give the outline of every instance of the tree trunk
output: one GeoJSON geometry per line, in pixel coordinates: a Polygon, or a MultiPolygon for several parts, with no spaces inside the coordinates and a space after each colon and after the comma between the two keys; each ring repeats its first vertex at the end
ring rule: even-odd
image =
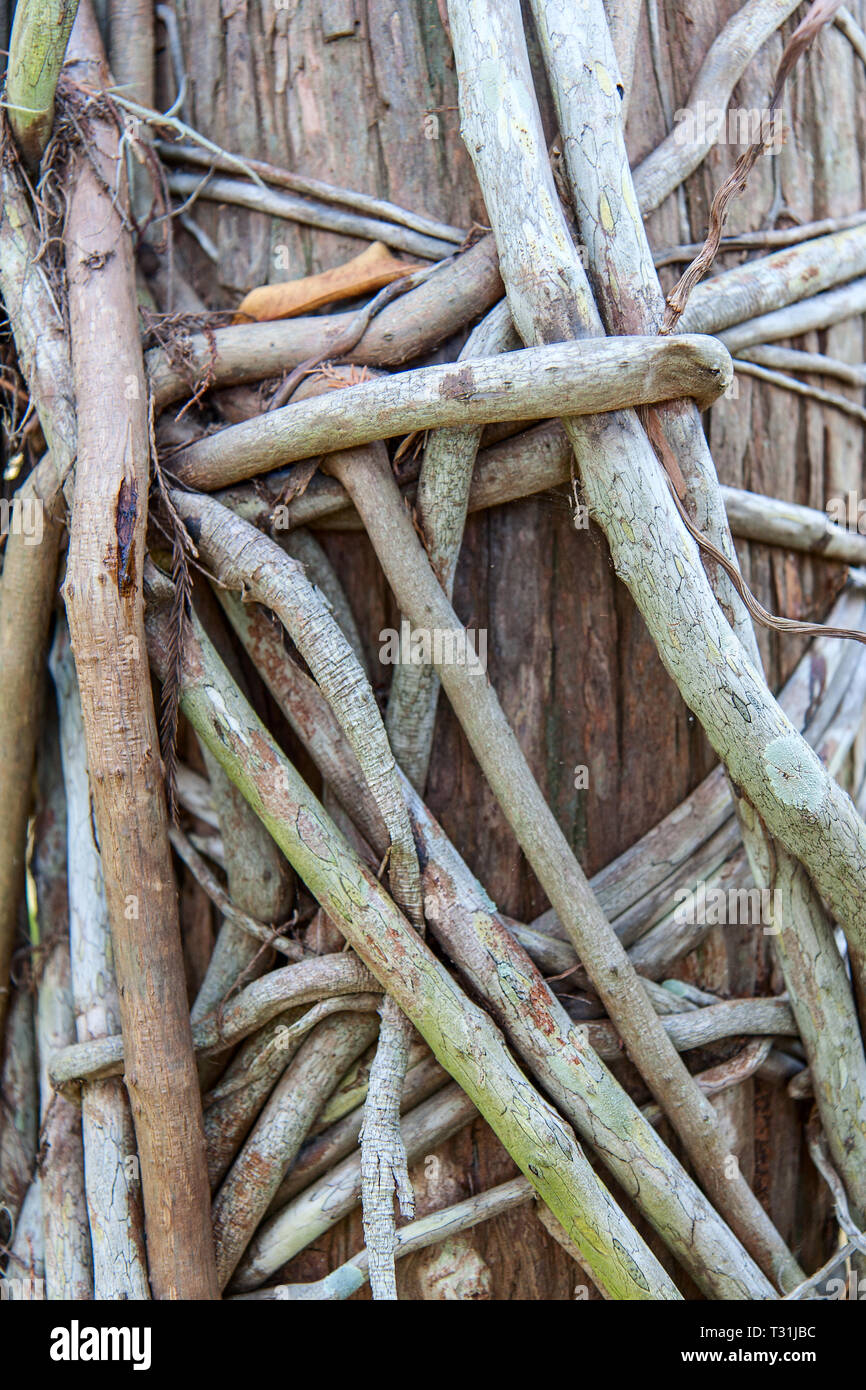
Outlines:
{"type": "Polygon", "coordinates": [[[731,204],[712,275],[695,288],[677,326],[671,293],[717,217],[718,194],[771,102],[782,52],[803,13],[789,0],[232,0],[22,0],[0,7],[0,39],[10,50],[0,194],[0,287],[11,330],[2,344],[0,726],[0,1182],[1,1243],[49,1295],[444,1300],[775,1299],[820,1268],[866,1213],[865,658],[838,634],[866,639],[866,523],[861,523],[866,229],[857,165],[866,147],[866,0],[830,14],[781,90],[774,139],[731,204]],[[670,910],[675,891],[755,884],[773,898],[772,916],[697,928],[670,910]],[[394,635],[427,623],[483,659],[393,656],[394,635]],[[43,545],[11,523],[26,505],[45,517],[43,545]],[[52,628],[61,744],[45,667],[52,628]],[[88,102],[86,85],[111,86],[112,101],[88,102]]]}
{"type": "MultiPolygon", "coordinates": [[[[588,874],[594,873],[678,805],[711,768],[714,755],[665,672],[634,605],[612,571],[605,543],[594,527],[576,532],[563,488],[470,517],[456,574],[455,608],[464,622],[489,631],[489,674],[538,780],[588,874]]],[[[249,0],[223,16],[202,0],[177,5],[189,77],[186,112],[191,123],[225,148],[372,194],[460,227],[488,220],[460,135],[453,56],[438,10],[431,2],[265,5],[249,0]]],[[[857,485],[862,465],[862,427],[841,414],[738,375],[738,395],[714,406],[707,430],[721,482],[814,505],[857,485]]],[[[831,30],[805,67],[787,107],[795,132],[778,159],[785,202],[802,221],[857,211],[860,191],[838,149],[862,150],[863,67],[842,34],[831,30]]],[[[820,1213],[828,1204],[803,1146],[801,1109],[780,1088],[752,1079],[714,1101],[744,1174],[804,1262],[818,1258],[824,1247],[820,1213]]],[[[439,703],[427,803],[502,911],[527,922],[548,906],[444,699],[439,703]]],[[[322,271],[362,251],[363,241],[200,200],[193,215],[219,252],[216,273],[184,231],[178,245],[204,300],[217,307],[249,286],[322,271]]],[[[626,134],[633,167],[668,134],[670,114],[685,106],[694,77],[720,29],[740,9],[737,0],[707,0],[688,9],[666,0],[658,5],[659,61],[654,63],[647,9],[640,20],[626,134]]],[[[462,1238],[487,1271],[475,1296],[569,1299],[586,1279],[528,1207],[481,1225],[462,1238]]],[[[839,567],[742,542],[738,547],[746,580],[772,611],[822,617],[839,584],[839,567]]],[[[715,929],[675,973],[723,994],[759,994],[774,972],[766,939],[744,926],[715,929]]],[[[376,664],[376,635],[400,619],[365,536],[322,534],[323,545],[349,592],[368,656],[384,687],[389,672],[376,664]]],[[[515,1167],[480,1119],[427,1158],[412,1175],[423,1190],[435,1172],[449,1173],[454,1200],[512,1177],[515,1167]]],[[[694,174],[647,219],[653,248],[702,239],[712,195],[738,153],[720,144],[694,174]]],[[[292,1280],[317,1279],[353,1252],[361,1240],[360,1215],[353,1215],[293,1261],[285,1275],[292,1280]]],[[[758,52],[734,92],[733,106],[764,107],[789,23],[758,52]]],[[[729,232],[759,227],[773,202],[773,162],[767,157],[754,171],[747,195],[732,207],[729,232]]],[[[761,631],[758,637],[771,689],[791,674],[803,643],[761,631]]],[[[428,1274],[429,1257],[420,1253],[400,1263],[398,1279],[403,1296],[451,1297],[428,1274]]],[[[824,351],[853,362],[862,357],[862,320],[852,319],[825,332],[824,351]]],[[[158,67],[159,102],[167,106],[175,92],[163,50],[158,67]]],[[[542,108],[550,139],[556,132],[551,103],[542,108]]],[[[460,340],[426,360],[452,359],[460,340]]],[[[678,271],[666,269],[662,286],[670,289],[678,271]]]]}

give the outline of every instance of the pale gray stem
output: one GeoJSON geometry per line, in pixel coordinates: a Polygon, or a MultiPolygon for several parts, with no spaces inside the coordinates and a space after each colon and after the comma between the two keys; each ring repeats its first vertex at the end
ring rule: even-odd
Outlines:
{"type": "MultiPolygon", "coordinates": [[[[727,24],[711,47],[693,83],[684,113],[697,114],[700,101],[714,109],[725,108],[736,85],[751,60],[762,46],[797,8],[801,0],[749,0],[727,24]]],[[[712,147],[713,139],[711,132],[698,129],[692,132],[678,123],[676,129],[634,170],[634,184],[641,211],[647,213],[658,207],[701,163],[712,147]]]]}
{"type": "MultiPolygon", "coordinates": [[[[362,1101],[340,1119],[335,1121],[304,1145],[293,1167],[280,1187],[272,1204],[272,1210],[279,1210],[298,1194],[327,1172],[356,1148],[363,1119],[363,1091],[362,1101]]],[[[441,1089],[449,1080],[448,1074],[428,1051],[426,1056],[408,1070],[401,1098],[401,1113],[405,1113],[441,1089]]]]}
{"type": "Polygon", "coordinates": [[[244,1041],[225,1070],[218,1086],[204,1097],[204,1123],[209,1181],[213,1192],[218,1188],[261,1109],[301,1044],[302,1037],[290,1038],[289,1032],[300,1011],[293,1010],[277,1016],[244,1041]]]}
{"type": "MultiPolygon", "coordinates": [[[[244,159],[244,166],[266,182],[324,202],[343,206],[375,218],[420,232],[435,239],[461,245],[466,238],[466,231],[412,212],[387,201],[287,171],[254,159],[244,159]]],[[[209,169],[220,169],[235,173],[238,165],[237,158],[217,152],[213,149],[165,142],[156,142],[161,159],[171,164],[186,163],[209,169]]]]}
{"type": "Polygon", "coordinates": [[[37,1040],[40,1069],[41,1118],[39,1175],[43,1226],[46,1297],[50,1300],[87,1300],[93,1298],[93,1265],[85,1188],[84,1163],[80,1110],[70,1100],[54,1094],[50,1078],[50,1061],[57,1050],[69,1044],[76,1035],[70,973],[66,871],[66,811],[58,745],[50,733],[43,739],[40,762],[43,834],[37,834],[35,873],[41,939],[55,943],[45,959],[39,985],[37,1017],[37,1040]]]}
{"type": "MultiPolygon", "coordinates": [[[[216,804],[228,883],[228,902],[234,910],[224,916],[205,975],[191,1010],[193,1023],[221,1001],[239,976],[259,957],[262,969],[268,960],[260,945],[270,938],[275,948],[296,959],[301,953],[295,942],[273,942],[274,930],[288,916],[293,890],[292,878],[275,845],[207,750],[203,754],[216,804]],[[253,922],[260,929],[253,935],[248,928],[253,922]]],[[[175,837],[170,827],[171,842],[177,848],[175,837]]]]}
{"type": "Polygon", "coordinates": [[[795,336],[835,320],[836,313],[845,318],[862,311],[863,289],[859,279],[866,274],[866,225],[858,226],[747,262],[701,283],[692,292],[679,325],[683,333],[713,332],[723,341],[743,345],[738,336],[739,326],[749,320],[750,342],[764,342],[778,336],[795,336]],[[767,322],[770,315],[782,314],[787,308],[790,312],[785,322],[789,325],[783,333],[773,332],[767,322]],[[832,298],[825,292],[844,284],[832,298]],[[798,315],[794,315],[793,306],[798,306],[798,315]]]}
{"type": "Polygon", "coordinates": [[[219,1287],[225,1287],[321,1106],[351,1061],[368,1046],[376,1031],[375,1020],[367,1015],[337,1017],[321,1023],[305,1041],[278,1083],[213,1201],[213,1215],[219,1287]]]}
{"type": "MultiPolygon", "coordinates": [[[[37,1175],[29,1184],[17,1222],[9,1250],[10,1256],[6,1274],[7,1279],[18,1278],[32,1281],[41,1280],[44,1288],[45,1265],[41,1186],[37,1175]]],[[[22,1291],[22,1300],[28,1297],[26,1283],[22,1291]]],[[[10,1289],[10,1299],[16,1297],[10,1289]]],[[[31,1281],[31,1288],[36,1287],[31,1281]]]]}
{"type": "MultiPolygon", "coordinates": [[[[355,752],[375,803],[389,831],[389,878],[395,899],[417,929],[423,925],[417,854],[394,761],[375,698],[363,668],[319,591],[308,581],[303,567],[274,543],[211,499],[175,490],[171,499],[186,522],[194,525],[199,551],[230,587],[245,590],[276,612],[322,687],[355,752]]],[[[364,1180],[369,1182],[365,1206],[383,1256],[387,1228],[393,1248],[394,1219],[392,1193],[385,1190],[387,1172],[400,1173],[398,1192],[405,1193],[408,1183],[396,1119],[402,1075],[393,1090],[391,1085],[398,1062],[407,1052],[412,1028],[389,1010],[384,1040],[386,1056],[375,1080],[384,1087],[378,1118],[371,1130],[362,1133],[362,1147],[372,1146],[364,1180]],[[391,1117],[391,1146],[386,1143],[384,1121],[391,1117]]],[[[378,1263],[370,1279],[375,1298],[380,1294],[378,1263]]],[[[378,1106],[372,1086],[369,1103],[378,1106]]]]}
{"type": "Polygon", "coordinates": [[[274,217],[286,219],[370,241],[381,241],[394,248],[431,261],[441,260],[455,254],[454,242],[440,240],[395,224],[370,218],[337,206],[330,205],[286,191],[265,187],[226,177],[216,177],[173,170],[166,175],[169,191],[183,198],[195,195],[208,200],[240,206],[274,217]]]}
{"type": "Polygon", "coordinates": [[[476,358],[462,363],[431,366],[364,383],[292,404],[206,436],[183,448],[172,460],[172,472],[187,486],[210,491],[300,459],[431,427],[477,425],[563,414],[584,415],[689,395],[705,407],[725,392],[732,380],[729,356],[714,338],[682,335],[665,338],[634,337],[553,344],[510,353],[505,360],[476,358]]]}
{"type": "MultiPolygon", "coordinates": [[[[573,452],[560,423],[550,421],[484,449],[478,455],[469,494],[468,511],[472,513],[555,488],[570,480],[573,452]]],[[[858,566],[866,565],[866,537],[832,522],[825,512],[779,499],[722,486],[721,493],[733,535],[771,545],[778,545],[858,566]]],[[[304,523],[336,530],[360,529],[362,524],[346,492],[337,480],[319,476],[320,488],[305,497],[304,523]]],[[[267,499],[272,494],[267,487],[253,496],[242,487],[219,495],[221,501],[265,531],[271,526],[274,509],[267,499]]],[[[295,524],[291,514],[286,520],[290,526],[295,524]]],[[[412,497],[411,485],[403,496],[412,497]]]]}
{"type": "Polygon", "coordinates": [[[638,36],[643,0],[606,0],[605,6],[616,56],[621,87],[619,88],[622,107],[623,122],[627,117],[631,100],[638,36]]]}
{"type": "MultiPolygon", "coordinates": [[[[603,318],[609,331],[648,330],[658,326],[662,295],[643,224],[629,186],[629,171],[618,99],[592,74],[591,54],[606,68],[615,60],[601,0],[590,0],[579,14],[562,0],[533,0],[533,7],[556,104],[580,229],[589,250],[589,271],[603,318]],[[590,148],[583,135],[589,121],[595,134],[590,148]]],[[[779,892],[779,911],[772,913],[777,949],[814,1074],[820,1076],[826,1126],[830,1132],[853,1090],[853,1112],[866,1115],[866,1064],[854,1001],[823,904],[796,858],[770,839],[747,792],[734,783],[731,788],[741,833],[757,886],[779,892]]],[[[659,408],[656,418],[686,483],[686,503],[695,524],[722,553],[737,563],[713,461],[696,411],[679,403],[659,408]]],[[[713,593],[757,672],[761,671],[760,655],[750,619],[721,566],[704,563],[713,593]]],[[[842,1122],[836,1150],[852,1190],[866,1195],[866,1123],[842,1122]]],[[[845,399],[844,406],[866,420],[866,412],[845,399]]],[[[771,374],[757,367],[745,369],[767,378],[771,374]]]]}
{"type": "MultiPolygon", "coordinates": [[[[357,1151],[322,1175],[287,1205],[263,1223],[254,1236],[238,1268],[232,1287],[239,1292],[257,1288],[279,1267],[319,1238],[343,1217],[358,1206],[361,1195],[361,1157],[357,1151]]],[[[401,1122],[401,1131],[409,1163],[415,1163],[477,1116],[476,1107],[459,1086],[451,1084],[408,1113],[401,1122]]]]}
{"type": "MultiPolygon", "coordinates": [[[[437,430],[428,437],[420,472],[416,506],[430,561],[448,598],[452,597],[455,572],[464,530],[474,465],[483,430],[478,425],[437,430]]],[[[388,699],[386,725],[396,760],[415,788],[423,793],[430,761],[439,685],[438,677],[430,664],[402,662],[395,667],[388,699]]],[[[507,302],[502,300],[472,331],[458,359],[492,357],[518,345],[507,302]]]]}
{"type": "Polygon", "coordinates": [[[369,679],[371,674],[363,643],[349,602],[342,585],[325,551],[312,532],[304,528],[297,528],[279,539],[284,550],[294,559],[303,566],[309,580],[324,596],[332,611],[334,617],[369,679]]]}
{"type": "MultiPolygon", "coordinates": [[[[621,1041],[607,1021],[583,1031],[592,1046],[574,1050],[575,1032],[562,1007],[504,929],[485,893],[408,784],[405,792],[426,864],[423,879],[425,912],[440,943],[506,1024],[509,1036],[539,1080],[620,1181],[630,1184],[638,1173],[637,1202],[701,1284],[718,1297],[740,1297],[745,1286],[766,1297],[770,1287],[670,1154],[641,1122],[637,1112],[595,1056],[596,1045],[607,1059],[621,1055],[621,1041]]],[[[265,631],[257,639],[254,647],[272,693],[296,727],[324,726],[324,700],[311,681],[286,657],[277,641],[265,631]]],[[[789,1010],[769,1008],[762,1015],[760,1002],[757,1009],[724,1010],[688,1025],[672,1024],[677,1046],[690,1046],[689,1038],[707,1038],[718,1029],[743,1027],[747,1014],[752,1022],[793,1029],[789,1010]]],[[[328,745],[322,737],[316,747],[320,770],[327,779],[346,782],[334,770],[351,753],[333,729],[328,745]]],[[[664,858],[662,846],[656,843],[642,861],[664,858]]],[[[677,1003],[667,991],[661,991],[671,1008],[677,1003]]]]}
{"type": "Polygon", "coordinates": [[[806,352],[796,349],[766,345],[742,348],[737,357],[766,367],[808,375],[817,375],[834,378],[861,390],[866,386],[866,366],[846,363],[819,353],[806,352]]]}
{"type": "Polygon", "coordinates": [[[773,308],[771,299],[766,310],[753,317],[746,310],[742,321],[735,321],[734,325],[723,330],[719,335],[732,352],[740,353],[747,348],[785,338],[794,338],[830,327],[835,324],[857,316],[866,310],[866,278],[861,278],[837,288],[773,308]]]}
{"type": "MultiPolygon", "coordinates": [[[[677,1291],[590,1169],[569,1128],[520,1072],[488,1017],[462,993],[339,832],[239,694],[199,628],[185,655],[181,706],[198,733],[204,736],[296,869],[350,943],[358,949],[448,1070],[456,1077],[547,1203],[555,1210],[615,1297],[677,1298],[677,1291]]],[[[151,651],[158,668],[164,670],[164,620],[157,612],[151,620],[151,651]]],[[[164,590],[167,585],[149,572],[149,585],[164,590]]]]}
{"type": "MultiPolygon", "coordinates": [[[[533,1198],[532,1186],[523,1178],[516,1178],[510,1182],[477,1195],[465,1201],[423,1217],[398,1230],[395,1255],[399,1258],[438,1243],[525,1204],[533,1198]]],[[[349,1297],[365,1284],[370,1274],[369,1251],[362,1251],[316,1283],[276,1286],[248,1295],[239,1295],[240,1299],[340,1301],[349,1297]]]]}
{"type": "Polygon", "coordinates": [[[772,386],[815,401],[822,405],[839,411],[850,416],[862,424],[866,424],[866,409],[842,394],[804,383],[779,371],[746,360],[734,359],[734,370],[742,375],[751,376],[772,386]]]}
{"type": "MultiPolygon", "coordinates": [[[[293,1006],[316,1002],[323,998],[369,991],[377,988],[375,980],[365,965],[351,952],[327,956],[311,957],[298,964],[274,971],[250,985],[226,1004],[219,1014],[208,1015],[193,1027],[193,1040],[197,1053],[204,1054],[221,1050],[241,1040],[293,1006]]],[[[124,1055],[122,1036],[116,1035],[103,1040],[69,1045],[53,1052],[48,1070],[51,1085],[57,1090],[71,1088],[84,1081],[123,1073],[124,1055]]]]}
{"type": "MultiPolygon", "coordinates": [[[[463,136],[476,168],[500,253],[500,267],[516,324],[525,342],[534,343],[601,332],[600,320],[553,187],[518,11],[513,3],[493,8],[484,0],[473,0],[466,7],[449,6],[459,81],[463,136]],[[489,74],[483,94],[470,75],[483,69],[489,74]],[[518,191],[529,182],[537,191],[529,206],[518,191]],[[520,140],[510,138],[509,131],[520,128],[520,140]]],[[[721,753],[730,760],[729,739],[717,737],[732,726],[715,688],[709,700],[694,687],[705,684],[692,658],[697,645],[706,646],[705,621],[733,661],[738,679],[744,654],[715,602],[693,544],[684,552],[686,533],[655,458],[635,415],[621,413],[565,421],[590,507],[608,537],[617,573],[628,583],[668,667],[721,753]],[[691,635],[676,629],[687,621],[696,629],[691,635]]],[[[688,1147],[707,1190],[770,1277],[790,1284],[800,1277],[795,1261],[743,1179],[727,1182],[715,1116],[685,1070],[650,1008],[637,1024],[644,1007],[635,976],[626,1004],[624,983],[632,969],[624,951],[616,966],[617,989],[610,989],[614,935],[583,884],[584,921],[578,920],[573,889],[568,904],[550,873],[547,834],[542,845],[535,838],[529,857],[560,916],[567,911],[571,937],[609,1012],[628,1039],[628,1049],[688,1147]],[[590,965],[590,953],[604,934],[604,969],[590,965]],[[587,934],[589,912],[598,924],[587,934]]],[[[746,663],[749,687],[756,686],[773,709],[777,741],[779,713],[758,674],[746,663]]],[[[501,799],[499,771],[487,769],[501,799]]],[[[755,772],[741,780],[753,788],[755,772]]],[[[773,748],[773,734],[763,741],[773,748]]]]}
{"type": "MultiPolygon", "coordinates": [[[[100,1039],[120,1032],[120,1016],[100,858],[94,839],[83,724],[73,658],[65,622],[59,617],[50,663],[58,700],[67,818],[69,921],[72,989],[78,1040],[100,1039]]],[[[126,1091],[117,1077],[85,1085],[81,1096],[85,1183],[93,1257],[94,1295],[97,1299],[149,1299],[140,1178],[133,1123],[126,1091]]]]}

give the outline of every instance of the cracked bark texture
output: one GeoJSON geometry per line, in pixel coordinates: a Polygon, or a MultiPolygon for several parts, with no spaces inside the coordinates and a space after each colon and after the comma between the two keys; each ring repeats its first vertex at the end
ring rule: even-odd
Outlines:
{"type": "MultiPolygon", "coordinates": [[[[462,620],[489,629],[489,672],[534,770],[588,873],[594,873],[679,804],[709,770],[715,758],[667,675],[632,601],[611,570],[605,542],[595,527],[576,533],[561,489],[469,517],[455,583],[455,608],[462,620]],[[574,787],[577,765],[588,767],[588,787],[574,787]]],[[[400,202],[457,226],[488,221],[458,129],[457,96],[449,44],[432,4],[357,3],[350,32],[334,34],[316,0],[302,0],[289,11],[245,0],[225,18],[206,0],[183,0],[177,5],[190,75],[188,111],[191,121],[227,148],[400,202]]],[[[835,413],[742,377],[737,396],[714,405],[707,427],[721,482],[817,507],[860,484],[863,430],[835,413]]],[[[785,100],[795,132],[778,159],[786,200],[802,219],[854,212],[863,204],[856,172],[866,146],[863,68],[841,33],[828,31],[785,100]]],[[[714,1102],[744,1173],[809,1268],[825,1259],[827,1197],[801,1143],[802,1109],[779,1088],[753,1078],[714,1102]]],[[[528,922],[547,905],[448,707],[440,700],[427,795],[430,807],[502,911],[528,922]]],[[[363,242],[272,220],[247,210],[200,204],[193,215],[216,241],[220,258],[215,269],[182,229],[177,236],[205,300],[221,307],[226,290],[325,270],[363,249],[363,242]]],[[[537,1220],[531,1205],[484,1224],[467,1234],[491,1269],[493,1296],[569,1300],[585,1278],[537,1220]]],[[[737,543],[746,580],[772,611],[822,618],[838,586],[838,568],[781,550],[737,543]]],[[[724,25],[742,9],[741,0],[692,0],[685,23],[679,0],[658,0],[663,74],[675,110],[684,106],[706,55],[724,25]]],[[[748,927],[713,928],[676,972],[726,994],[764,991],[776,976],[766,938],[748,927]]],[[[379,683],[386,685],[390,669],[376,666],[376,633],[399,624],[399,614],[363,535],[319,534],[347,589],[379,683]]],[[[649,54],[646,15],[640,17],[626,140],[634,167],[668,134],[649,54]]],[[[515,1168],[481,1119],[474,1120],[436,1151],[485,1189],[512,1178],[515,1168]]],[[[290,1281],[314,1280],[354,1254],[363,1239],[357,1209],[290,1263],[290,1281]]],[[[734,164],[738,148],[719,144],[685,184],[690,240],[703,239],[711,194],[734,164]]],[[[776,35],[757,53],[733,92],[736,106],[764,108],[783,41],[776,35]]],[[[748,194],[731,209],[730,232],[759,228],[774,196],[770,160],[756,166],[748,194]]],[[[772,689],[791,673],[805,644],[762,631],[758,639],[772,689]]],[[[852,319],[821,334],[822,349],[852,364],[864,360],[862,320],[852,319]]],[[[669,246],[682,240],[676,197],[671,197],[647,221],[652,246],[669,246]]],[[[275,353],[273,370],[312,355],[318,344],[302,343],[292,358],[275,353]]],[[[161,54],[159,101],[165,108],[175,94],[161,54]]],[[[265,341],[295,332],[289,323],[254,330],[265,341]]],[[[398,1263],[398,1287],[408,1287],[410,1261],[398,1263]]],[[[550,106],[542,108],[547,138],[556,134],[550,106]]],[[[819,350],[814,330],[796,345],[819,350]]],[[[849,6],[862,25],[866,6],[856,0],[849,6]]],[[[678,271],[663,270],[663,288],[671,288],[678,271]]],[[[742,257],[727,254],[719,265],[736,266],[742,257]]]]}

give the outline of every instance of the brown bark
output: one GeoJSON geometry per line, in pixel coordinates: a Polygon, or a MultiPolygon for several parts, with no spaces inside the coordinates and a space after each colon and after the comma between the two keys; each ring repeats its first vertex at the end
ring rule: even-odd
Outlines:
{"type": "MultiPolygon", "coordinates": [[[[79,445],[65,595],[80,688],[95,813],[118,980],[128,1087],[139,1149],[151,1284],[156,1298],[209,1298],[217,1295],[200,1096],[193,1053],[178,924],[178,909],[143,631],[142,572],[149,466],[147,411],[130,239],[108,194],[117,177],[117,132],[112,125],[94,121],[90,130],[92,161],[78,156],[71,177],[66,242],[72,352],[79,421],[79,445]]],[[[83,6],[70,47],[77,80],[108,78],[89,7],[83,6]]]]}

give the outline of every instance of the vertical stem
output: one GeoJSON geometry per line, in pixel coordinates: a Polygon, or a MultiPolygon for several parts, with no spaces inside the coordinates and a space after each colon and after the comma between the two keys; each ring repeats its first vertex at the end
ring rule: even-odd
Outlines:
{"type": "MultiPolygon", "coordinates": [[[[155,1298],[203,1299],[217,1296],[201,1105],[186,996],[176,894],[154,713],[147,670],[143,622],[142,575],[149,469],[146,393],[137,314],[131,241],[110,193],[118,174],[118,136],[113,125],[92,122],[90,159],[77,156],[71,179],[66,238],[70,330],[79,428],[73,516],[65,594],[79,683],[96,822],[119,988],[127,1083],[139,1149],[151,1285],[155,1298]]],[[[107,79],[90,6],[83,6],[73,39],[76,55],[92,60],[98,82],[107,79]]]]}
{"type": "MultiPolygon", "coordinates": [[[[51,669],[57,693],[67,821],[67,868],[71,978],[77,1040],[115,1035],[119,1029],[119,1007],[99,853],[93,839],[90,792],[79,696],[65,622],[59,619],[51,656],[51,669]]],[[[81,1110],[85,1182],[93,1258],[94,1295],[98,1300],[149,1299],[143,1220],[135,1139],[128,1098],[120,1077],[86,1083],[82,1089],[81,1110]]]]}
{"type": "Polygon", "coordinates": [[[8,997],[9,963],[22,888],[26,832],[38,722],[36,717],[50,613],[53,605],[64,508],[61,486],[73,464],[76,447],[76,424],[70,359],[63,320],[39,261],[40,243],[22,184],[14,168],[5,160],[0,168],[0,290],[13,334],[18,358],[50,452],[20,487],[14,500],[21,523],[7,537],[0,591],[0,804],[0,1040],[8,997]]]}
{"type": "Polygon", "coordinates": [[[6,94],[10,123],[21,154],[31,174],[37,170],[53,125],[55,92],[70,34],[78,7],[78,0],[18,0],[14,16],[10,46],[6,94]]]}
{"type": "Polygon", "coordinates": [[[46,1294],[49,1300],[87,1300],[93,1297],[92,1255],[85,1191],[81,1114],[75,1103],[54,1092],[47,1073],[52,1053],[74,1041],[75,1029],[70,976],[66,810],[56,723],[50,716],[39,755],[39,812],[37,816],[34,867],[41,939],[47,945],[39,982],[37,1030],[40,1070],[41,1122],[38,1173],[41,1196],[46,1294]]]}

